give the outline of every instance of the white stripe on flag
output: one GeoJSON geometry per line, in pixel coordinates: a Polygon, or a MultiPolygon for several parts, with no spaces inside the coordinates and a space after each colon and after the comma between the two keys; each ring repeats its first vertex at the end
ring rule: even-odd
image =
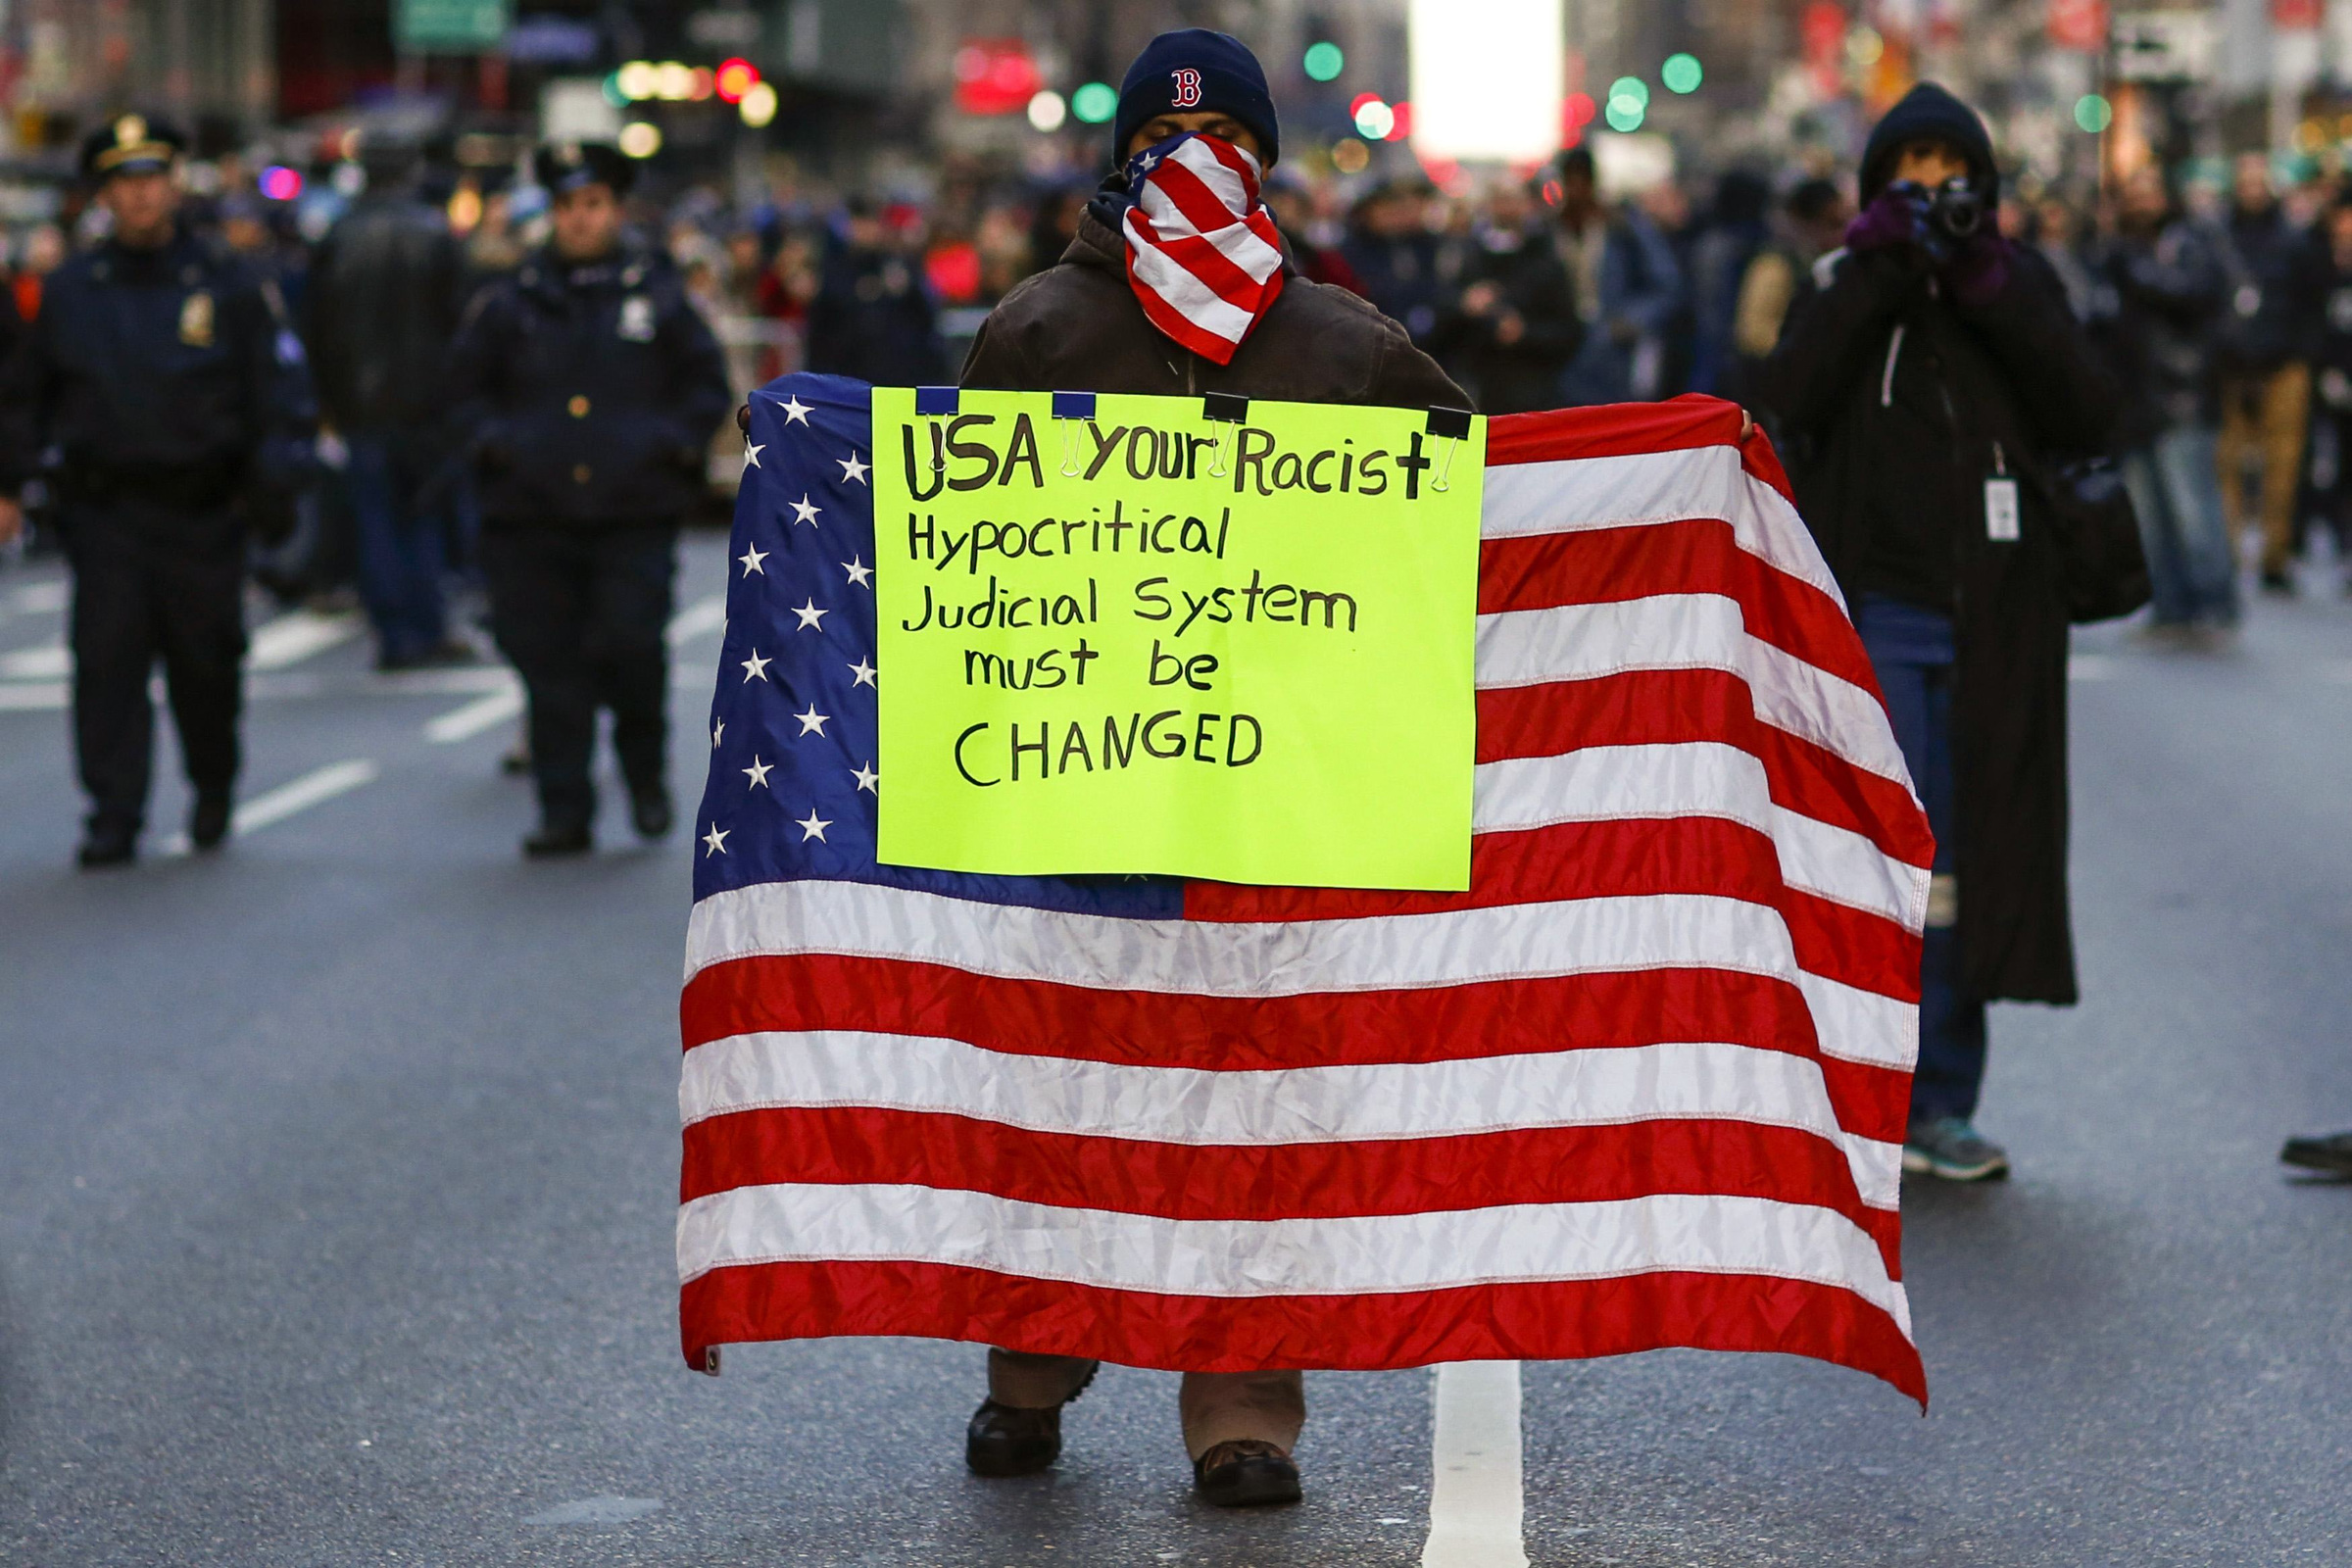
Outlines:
{"type": "Polygon", "coordinates": [[[1480,689],[1511,688],[1593,678],[1639,670],[1716,669],[1735,675],[1749,685],[1761,720],[1822,747],[1859,767],[1910,787],[1910,779],[1885,710],[1870,692],[1747,634],[1740,604],[1722,595],[1690,593],[1479,615],[1475,668],[1480,689]]]}
{"type": "Polygon", "coordinates": [[[1235,342],[1245,335],[1253,320],[1251,314],[1228,302],[1179,263],[1149,242],[1135,237],[1130,229],[1132,263],[1136,275],[1170,307],[1203,330],[1235,342]]]}
{"type": "Polygon", "coordinates": [[[1916,1054],[1917,1006],[1800,972],[1780,914],[1765,906],[1727,898],[1684,895],[1593,899],[1321,921],[1231,922],[1118,918],[977,902],[865,883],[809,880],[751,885],[707,896],[690,912],[686,977],[712,963],[762,955],[821,954],[935,963],[980,974],[1103,989],[1246,998],[1413,989],[1668,967],[1711,967],[1782,979],[1800,986],[1813,1013],[1822,1050],[1842,1058],[1908,1068],[1916,1054]]]}
{"type": "Polygon", "coordinates": [[[1591,747],[1557,756],[1514,759],[1479,764],[1475,770],[1474,832],[1525,830],[1565,823],[1706,816],[1738,821],[1772,838],[1788,884],[1838,904],[1876,913],[1917,930],[1924,918],[1930,873],[1886,854],[1862,835],[1773,805],[1763,763],[1750,754],[1723,742],[1591,747]]]}
{"type": "Polygon", "coordinates": [[[1274,1221],[1192,1220],[1039,1204],[975,1192],[898,1184],[773,1184],[710,1194],[681,1205],[676,1232],[681,1284],[720,1267],[781,1261],[922,1261],[1109,1289],[1211,1298],[1388,1294],[1506,1283],[1613,1279],[1659,1271],[1752,1275],[1805,1281],[1852,1292],[1910,1331],[1905,1291],[1888,1277],[1878,1242],[1851,1221],[1828,1208],[1723,1195],[1667,1194],[1618,1200],[1274,1221]]]}
{"type": "Polygon", "coordinates": [[[1632,454],[1537,463],[1493,465],[1486,468],[1482,504],[1482,538],[1496,539],[1717,518],[1730,522],[1740,548],[1844,604],[1841,594],[1798,514],[1774,487],[1746,473],[1736,449],[1716,446],[1684,451],[1632,454]]]}
{"type": "Polygon", "coordinates": [[[1133,1065],[996,1052],[952,1039],[852,1030],[751,1033],[708,1042],[685,1054],[678,1102],[685,1124],[750,1109],[853,1105],[961,1116],[1035,1132],[1200,1146],[1256,1146],[1435,1138],[1685,1119],[1749,1122],[1810,1133],[1834,1144],[1846,1158],[1862,1202],[1890,1211],[1897,1205],[1901,1146],[1848,1134],[1838,1122],[1818,1064],[1785,1053],[1714,1042],[1571,1050],[1434,1061],[1239,1071],[1133,1065]]]}
{"type": "MultiPolygon", "coordinates": [[[[1231,212],[1241,212],[1252,202],[1247,184],[1240,174],[1226,166],[1213,150],[1198,137],[1181,145],[1174,154],[1174,161],[1203,183],[1220,205],[1231,212]]],[[[1147,179],[1146,190],[1151,188],[1147,179]]]]}
{"type": "Polygon", "coordinates": [[[1154,184],[1147,184],[1137,202],[1161,238],[1201,237],[1252,280],[1261,284],[1283,265],[1281,253],[1258,236],[1245,221],[1237,220],[1214,229],[1200,230],[1165,191],[1154,184]]]}

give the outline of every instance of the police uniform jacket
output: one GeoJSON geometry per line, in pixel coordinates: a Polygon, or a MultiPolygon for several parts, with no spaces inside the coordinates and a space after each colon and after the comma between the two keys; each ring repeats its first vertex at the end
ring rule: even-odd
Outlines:
{"type": "Polygon", "coordinates": [[[675,521],[702,496],[707,445],[733,401],[722,351],[684,292],[675,270],[643,254],[623,253],[597,265],[570,266],[542,250],[512,278],[487,286],[470,302],[453,351],[452,391],[459,431],[475,452],[482,514],[488,524],[554,523],[585,525],[675,521]]]}
{"type": "Polygon", "coordinates": [[[304,353],[274,287],[237,258],[182,230],[164,246],[140,251],[109,242],[66,261],[45,282],[41,309],[0,374],[0,484],[13,490],[39,471],[44,452],[56,452],[65,500],[144,499],[174,508],[202,509],[226,504],[254,481],[291,483],[308,466],[317,410],[304,353]]]}

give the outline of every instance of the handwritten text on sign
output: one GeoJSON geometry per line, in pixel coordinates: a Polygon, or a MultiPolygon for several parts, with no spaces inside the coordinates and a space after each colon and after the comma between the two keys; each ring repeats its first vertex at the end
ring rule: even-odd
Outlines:
{"type": "Polygon", "coordinates": [[[1279,885],[1456,889],[1467,887],[1474,741],[1473,658],[1484,420],[1463,439],[1432,434],[1427,411],[1250,402],[1241,421],[1210,421],[1200,399],[1101,395],[1088,417],[1054,418],[1052,395],[963,391],[952,414],[918,415],[911,389],[874,390],[882,860],[996,874],[1152,872],[1279,885]]]}

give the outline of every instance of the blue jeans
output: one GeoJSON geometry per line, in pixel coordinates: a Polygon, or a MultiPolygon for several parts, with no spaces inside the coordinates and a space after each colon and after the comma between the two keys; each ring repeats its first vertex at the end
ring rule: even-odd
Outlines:
{"type": "Polygon", "coordinates": [[[2216,459],[2217,431],[2206,425],[2182,425],[2163,431],[2150,444],[2124,455],[2120,469],[2140,523],[2152,589],[2154,618],[2158,624],[2180,625],[2198,622],[2227,627],[2237,620],[2235,565],[2225,518],[2216,459]]]}
{"type": "MultiPolygon", "coordinates": [[[[1880,596],[1865,594],[1859,605],[1855,622],[1886,701],[1894,733],[1936,840],[1933,871],[1939,880],[1956,872],[1956,777],[1952,724],[1955,661],[1954,629],[1949,616],[1880,596]]],[[[1924,938],[1919,1057],[1913,1080],[1910,1115],[1914,1121],[1974,1114],[1987,1057],[1984,1003],[1969,995],[1963,982],[1957,930],[1943,910],[1933,908],[1924,938]]]]}
{"type": "Polygon", "coordinates": [[[431,471],[427,451],[396,434],[351,435],[345,479],[358,538],[358,576],[361,595],[376,632],[380,661],[393,665],[423,658],[443,642],[447,631],[441,584],[445,558],[443,519],[416,507],[417,493],[431,471]]]}

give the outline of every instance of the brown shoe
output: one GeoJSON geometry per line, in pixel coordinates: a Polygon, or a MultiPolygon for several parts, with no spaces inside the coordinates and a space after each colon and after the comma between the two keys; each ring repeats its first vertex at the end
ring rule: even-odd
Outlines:
{"type": "Polygon", "coordinates": [[[1213,1446],[1196,1461],[1196,1485],[1205,1501],[1224,1508],[1290,1504],[1298,1502],[1302,1494],[1298,1468],[1289,1455],[1273,1444],[1256,1440],[1233,1440],[1213,1446]]]}

